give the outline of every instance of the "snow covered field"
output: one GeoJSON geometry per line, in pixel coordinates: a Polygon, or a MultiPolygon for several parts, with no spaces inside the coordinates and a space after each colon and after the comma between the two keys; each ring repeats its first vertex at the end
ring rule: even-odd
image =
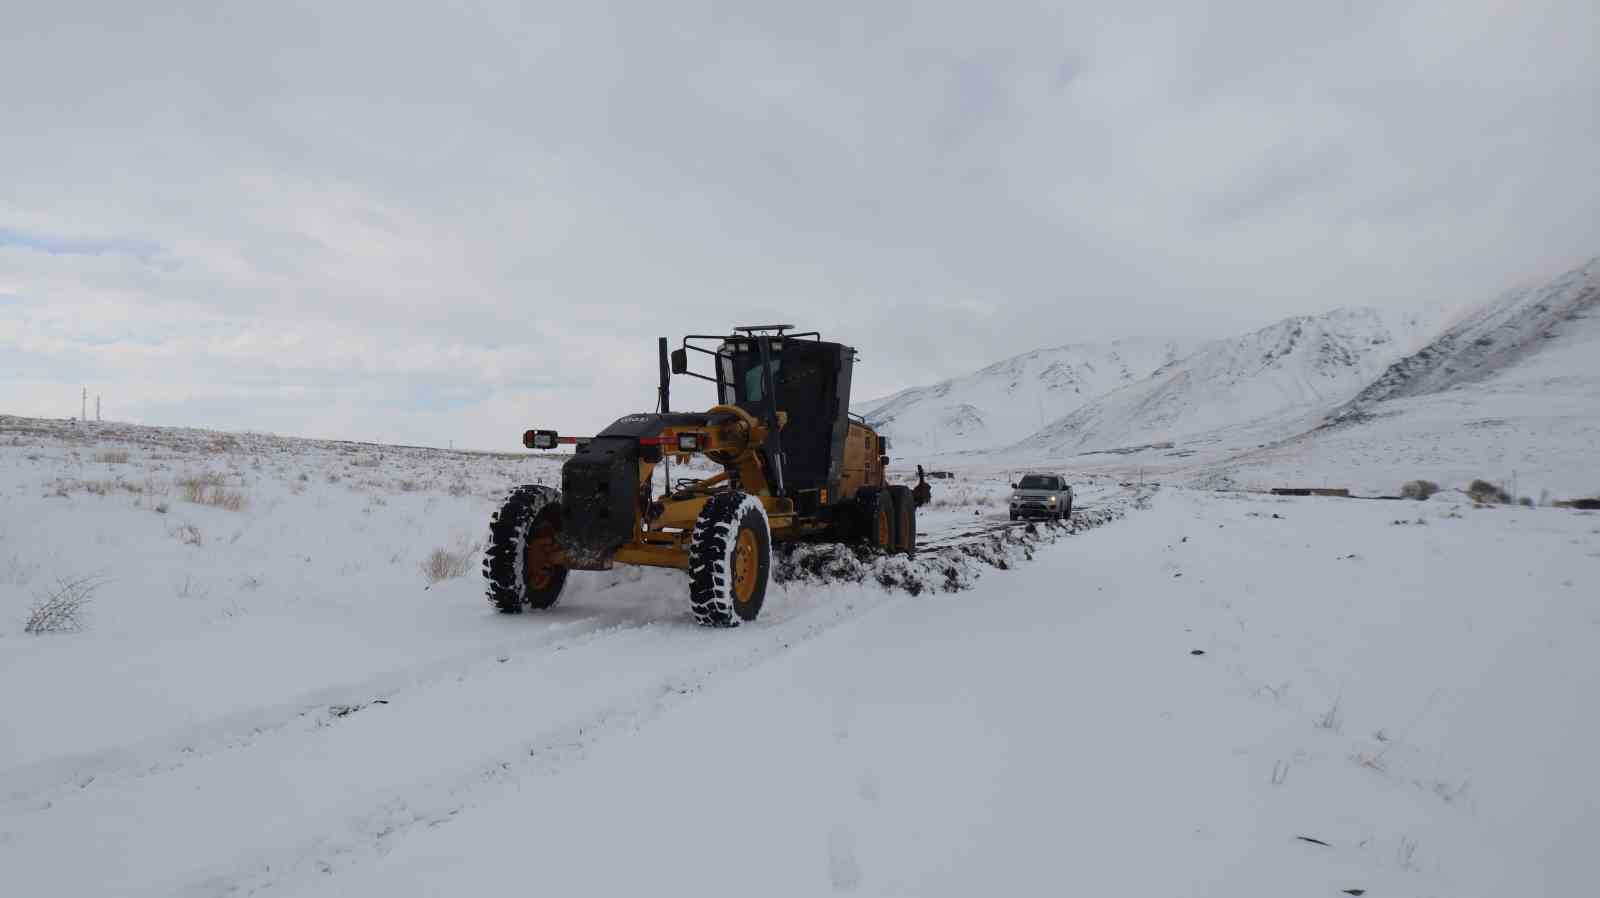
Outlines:
{"type": "MultiPolygon", "coordinates": [[[[1070,894],[1293,895],[1583,895],[1600,826],[1592,758],[1600,754],[1600,515],[1544,508],[1477,508],[1442,496],[1428,503],[1300,499],[1162,489],[1140,510],[1114,482],[1080,482],[1079,508],[1127,510],[1121,520],[1033,549],[1033,560],[983,574],[968,591],[909,594],[866,584],[776,586],[755,625],[715,632],[691,624],[681,575],[658,571],[576,575],[553,612],[502,618],[482,600],[475,547],[494,502],[509,484],[554,479],[552,460],[104,425],[99,430],[0,417],[0,865],[9,895],[440,895],[551,891],[573,894],[1070,894]],[[76,632],[24,633],[37,601],[86,576],[95,585],[76,632]]],[[[1007,473],[971,468],[942,483],[921,523],[928,538],[1003,522],[1007,473]]]]}

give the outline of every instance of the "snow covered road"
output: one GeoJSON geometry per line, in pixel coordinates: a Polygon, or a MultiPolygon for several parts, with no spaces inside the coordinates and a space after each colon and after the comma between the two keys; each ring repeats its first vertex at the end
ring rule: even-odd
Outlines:
{"type": "Polygon", "coordinates": [[[1380,895],[1581,894],[1588,877],[1587,843],[1600,832],[1588,767],[1600,745],[1594,709],[1600,610],[1572,579],[1600,568],[1595,519],[1472,509],[1395,525],[1397,505],[1165,493],[1154,511],[1042,551],[1039,561],[960,594],[891,599],[735,675],[712,675],[666,714],[574,749],[575,763],[551,776],[529,776],[448,826],[407,833],[376,862],[329,878],[315,894],[428,895],[532,886],[605,894],[692,890],[704,894],[1050,894],[1337,895],[1350,888],[1380,895]]]}

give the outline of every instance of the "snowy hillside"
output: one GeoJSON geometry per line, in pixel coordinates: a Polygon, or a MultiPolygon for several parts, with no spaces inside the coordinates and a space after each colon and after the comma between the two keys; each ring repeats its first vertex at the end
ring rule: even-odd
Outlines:
{"type": "Polygon", "coordinates": [[[1008,445],[1102,394],[1139,379],[1186,353],[1191,345],[1182,341],[1134,338],[1100,344],[1084,343],[1037,350],[998,362],[973,373],[928,386],[908,389],[885,399],[856,403],[856,409],[891,439],[897,456],[993,449],[1008,445]]]}
{"type": "Polygon", "coordinates": [[[1417,353],[1395,363],[1357,397],[1334,412],[1329,423],[1288,441],[1245,453],[1205,471],[1201,482],[1249,485],[1314,477],[1361,488],[1391,491],[1402,481],[1420,477],[1458,486],[1478,477],[1500,482],[1531,498],[1600,495],[1600,474],[1594,455],[1600,443],[1600,258],[1537,288],[1511,293],[1474,312],[1417,353]]]}
{"type": "Polygon", "coordinates": [[[1232,428],[1248,431],[1252,440],[1289,435],[1303,417],[1324,412],[1359,391],[1396,359],[1416,347],[1426,326],[1419,315],[1390,315],[1371,308],[1341,308],[1320,316],[1294,317],[1237,338],[1214,341],[1142,379],[1097,398],[1019,442],[1006,453],[1018,457],[1070,456],[1082,452],[1175,442],[1232,428]]]}

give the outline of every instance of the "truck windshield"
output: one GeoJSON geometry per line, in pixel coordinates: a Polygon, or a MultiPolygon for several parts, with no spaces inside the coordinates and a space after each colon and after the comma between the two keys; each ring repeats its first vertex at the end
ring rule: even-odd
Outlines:
{"type": "Polygon", "coordinates": [[[1043,475],[1026,475],[1019,481],[1018,489],[1036,489],[1041,490],[1056,489],[1056,478],[1043,475]]]}

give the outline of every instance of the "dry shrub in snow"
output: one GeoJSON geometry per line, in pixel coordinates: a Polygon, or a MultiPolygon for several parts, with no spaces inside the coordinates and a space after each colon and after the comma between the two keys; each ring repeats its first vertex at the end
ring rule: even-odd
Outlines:
{"type": "Polygon", "coordinates": [[[1501,487],[1478,478],[1470,484],[1466,494],[1475,502],[1481,504],[1506,504],[1512,502],[1510,494],[1501,487]]]}
{"type": "Polygon", "coordinates": [[[477,554],[481,547],[476,544],[462,544],[453,549],[436,548],[422,561],[421,568],[427,582],[431,585],[447,579],[451,579],[463,576],[467,571],[471,561],[477,554]]]}
{"type": "Polygon", "coordinates": [[[191,502],[201,503],[207,491],[213,488],[220,488],[223,484],[222,475],[212,472],[204,472],[200,474],[190,475],[177,479],[176,483],[181,489],[184,500],[191,502]]]}
{"type": "Polygon", "coordinates": [[[243,492],[235,490],[217,489],[209,493],[204,501],[205,504],[231,511],[241,511],[248,503],[248,498],[243,492]]]}
{"type": "Polygon", "coordinates": [[[98,453],[94,456],[94,460],[101,463],[116,464],[124,464],[128,462],[130,457],[128,452],[124,450],[111,450],[98,453]]]}
{"type": "Polygon", "coordinates": [[[1403,485],[1401,492],[1403,498],[1419,500],[1425,500],[1440,491],[1439,484],[1425,480],[1414,480],[1403,485]]]}
{"type": "Polygon", "coordinates": [[[25,633],[38,634],[75,631],[82,628],[81,612],[100,585],[100,581],[91,575],[77,578],[58,578],[54,586],[46,590],[31,609],[24,627],[25,633]]]}
{"type": "Polygon", "coordinates": [[[178,538],[186,545],[201,546],[203,542],[201,531],[193,525],[188,523],[182,523],[169,532],[178,538]]]}

